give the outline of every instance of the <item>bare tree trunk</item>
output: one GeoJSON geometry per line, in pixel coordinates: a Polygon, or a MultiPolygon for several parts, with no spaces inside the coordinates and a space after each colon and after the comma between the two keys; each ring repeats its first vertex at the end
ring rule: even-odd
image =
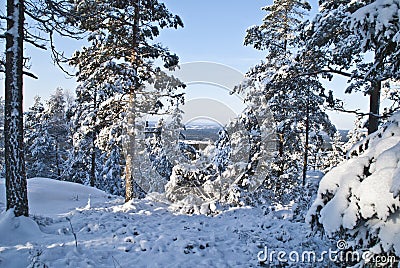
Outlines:
{"type": "Polygon", "coordinates": [[[6,189],[7,209],[14,209],[15,216],[29,216],[27,193],[27,185],[25,169],[23,138],[23,46],[24,30],[23,32],[24,16],[24,0],[7,0],[7,16],[6,49],[6,66],[5,89],[5,155],[6,177],[6,189]]]}
{"type": "Polygon", "coordinates": [[[381,85],[381,81],[377,81],[372,84],[372,90],[370,93],[370,112],[368,122],[368,134],[370,134],[378,130],[379,124],[379,113],[380,103],[381,85]]]}

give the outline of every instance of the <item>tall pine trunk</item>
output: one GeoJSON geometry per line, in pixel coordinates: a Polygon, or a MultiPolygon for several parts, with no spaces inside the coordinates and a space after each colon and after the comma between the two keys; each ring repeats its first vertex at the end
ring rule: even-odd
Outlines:
{"type": "Polygon", "coordinates": [[[93,103],[94,111],[95,111],[92,123],[92,127],[93,127],[91,135],[91,162],[90,181],[90,186],[94,188],[96,181],[96,149],[97,129],[96,124],[98,111],[97,90],[94,91],[93,103]]]}
{"type": "Polygon", "coordinates": [[[61,180],[61,170],[60,155],[59,142],[57,137],[56,140],[56,156],[55,154],[56,162],[57,178],[59,180],[61,180]]]}
{"type": "MultiPolygon", "coordinates": [[[[135,122],[136,111],[135,106],[136,94],[135,90],[139,87],[139,83],[137,74],[136,74],[134,86],[130,89],[129,96],[129,100],[127,114],[127,132],[126,165],[126,171],[125,178],[126,182],[125,185],[126,189],[125,194],[125,201],[127,202],[137,197],[136,189],[134,181],[135,158],[136,154],[135,141],[135,131],[136,127],[135,122]]],[[[132,40],[133,52],[131,60],[131,63],[136,71],[138,66],[139,61],[138,54],[139,39],[140,7],[140,0],[136,0],[134,4],[134,19],[133,32],[134,40],[132,40]]]]}
{"type": "Polygon", "coordinates": [[[130,93],[128,112],[127,117],[128,115],[127,126],[128,130],[127,131],[128,139],[127,143],[126,162],[126,190],[125,201],[127,202],[131,200],[136,197],[134,183],[134,168],[135,163],[134,162],[136,153],[135,142],[135,99],[136,97],[134,91],[130,93]]]}
{"type": "Polygon", "coordinates": [[[304,155],[303,162],[302,181],[302,186],[305,186],[306,182],[307,173],[308,165],[309,144],[310,121],[309,116],[310,118],[310,93],[308,88],[307,93],[306,111],[305,128],[306,126],[305,133],[305,140],[304,155]]]}
{"type": "Polygon", "coordinates": [[[278,145],[279,161],[278,166],[279,164],[279,168],[277,176],[279,177],[283,175],[284,173],[284,136],[284,129],[280,130],[278,130],[278,145]]]}
{"type": "Polygon", "coordinates": [[[379,111],[380,103],[381,85],[381,81],[377,81],[372,83],[372,89],[370,93],[370,111],[368,121],[368,134],[372,134],[374,132],[378,130],[379,124],[379,111]]]}
{"type": "Polygon", "coordinates": [[[96,140],[94,131],[93,131],[91,139],[91,162],[90,179],[90,185],[91,187],[95,187],[96,175],[96,157],[95,142],[96,140]]]}
{"type": "Polygon", "coordinates": [[[27,193],[27,185],[25,167],[23,141],[23,43],[24,33],[23,29],[24,19],[24,0],[7,0],[7,17],[6,50],[6,66],[5,89],[5,155],[6,177],[6,191],[7,209],[14,209],[15,216],[29,216],[27,193]]]}

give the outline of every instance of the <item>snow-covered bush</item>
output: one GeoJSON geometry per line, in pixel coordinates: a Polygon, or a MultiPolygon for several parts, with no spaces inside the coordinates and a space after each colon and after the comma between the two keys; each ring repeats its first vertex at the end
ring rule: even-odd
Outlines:
{"type": "MultiPolygon", "coordinates": [[[[396,113],[380,130],[368,136],[353,147],[348,154],[349,159],[333,169],[323,177],[320,183],[317,197],[307,215],[307,221],[315,227],[323,229],[328,236],[341,235],[340,239],[346,239],[352,250],[368,250],[372,253],[378,255],[388,254],[400,256],[400,134],[400,113],[396,113]]],[[[364,265],[362,262],[357,265],[364,265]]]]}
{"type": "MultiPolygon", "coordinates": [[[[225,207],[234,206],[241,206],[248,205],[253,203],[251,194],[265,179],[265,173],[266,167],[269,163],[263,158],[261,152],[267,146],[261,143],[261,132],[260,127],[257,123],[256,117],[248,109],[239,117],[231,122],[223,129],[219,130],[219,137],[214,144],[209,144],[204,150],[191,152],[189,147],[180,146],[183,154],[188,153],[185,161],[183,161],[174,166],[170,179],[165,187],[166,198],[175,204],[177,204],[180,211],[185,208],[186,213],[208,212],[209,210],[204,208],[210,207],[210,204],[217,204],[225,207]]],[[[211,209],[212,213],[216,212],[211,209]]]]}

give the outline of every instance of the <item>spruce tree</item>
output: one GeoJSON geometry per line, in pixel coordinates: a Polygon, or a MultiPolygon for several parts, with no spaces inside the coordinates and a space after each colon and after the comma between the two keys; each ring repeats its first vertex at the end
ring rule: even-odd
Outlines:
{"type": "Polygon", "coordinates": [[[66,113],[65,99],[63,90],[59,87],[50,97],[45,107],[39,97],[35,97],[35,101],[33,105],[25,114],[25,139],[27,171],[28,177],[44,177],[58,179],[65,179],[67,166],[64,164],[67,160],[69,151],[71,147],[71,134],[67,120],[66,113]]]}
{"type": "Polygon", "coordinates": [[[53,150],[51,138],[48,132],[48,126],[44,114],[45,108],[39,96],[34,97],[34,103],[25,114],[25,134],[24,139],[25,141],[27,178],[38,177],[46,177],[51,178],[53,175],[49,168],[53,150]]]}
{"type": "Polygon", "coordinates": [[[69,150],[71,146],[71,141],[69,125],[66,115],[66,102],[63,89],[57,88],[54,94],[52,94],[47,102],[47,106],[44,112],[45,119],[48,123],[48,129],[47,131],[50,136],[52,140],[53,150],[53,160],[51,163],[51,168],[56,178],[61,179],[64,175],[64,163],[67,159],[69,150]]]}
{"type": "Polygon", "coordinates": [[[328,172],[329,171],[333,168],[335,167],[345,159],[346,155],[346,151],[344,146],[345,142],[342,141],[343,139],[341,134],[338,130],[334,135],[331,141],[331,146],[330,150],[327,151],[327,154],[325,158],[324,156],[324,162],[323,162],[325,169],[324,167],[324,172],[328,172]]]}

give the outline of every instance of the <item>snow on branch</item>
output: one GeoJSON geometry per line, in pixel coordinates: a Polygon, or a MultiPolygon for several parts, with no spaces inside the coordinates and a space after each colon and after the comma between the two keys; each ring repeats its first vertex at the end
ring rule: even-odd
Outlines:
{"type": "Polygon", "coordinates": [[[349,159],[327,173],[321,180],[317,197],[310,209],[307,216],[307,221],[315,227],[323,229],[330,236],[341,235],[340,239],[353,240],[353,246],[357,249],[367,249],[376,254],[394,254],[400,257],[400,227],[398,223],[400,219],[400,152],[400,112],[392,116],[387,124],[352,147],[348,153],[349,159]]]}

